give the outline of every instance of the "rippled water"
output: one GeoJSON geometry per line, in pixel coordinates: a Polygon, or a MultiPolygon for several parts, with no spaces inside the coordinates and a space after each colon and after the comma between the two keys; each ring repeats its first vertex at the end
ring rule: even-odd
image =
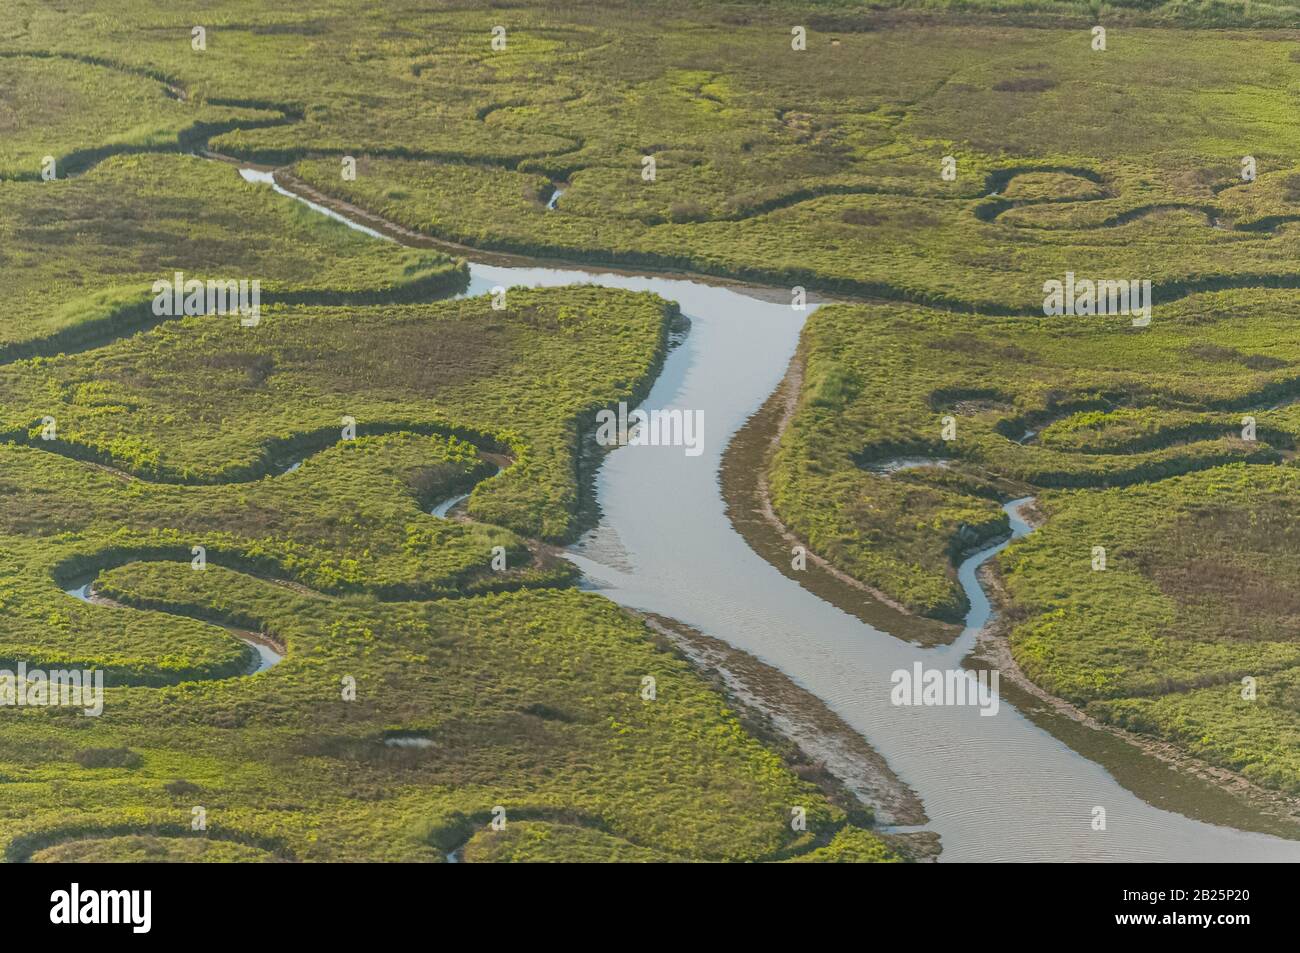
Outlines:
{"type": "MultiPolygon", "coordinates": [[[[982,716],[976,707],[900,707],[890,702],[891,674],[919,662],[926,668],[959,669],[990,609],[974,578],[977,565],[1000,546],[968,559],[959,573],[973,604],[967,628],[951,646],[921,647],[893,637],[836,608],[784,576],[751,550],[727,519],[718,479],[722,454],[732,435],[776,388],[795,350],[805,313],[748,296],[735,289],[689,281],[572,269],[518,268],[473,263],[468,294],[484,294],[495,286],[553,286],[582,283],[653,292],[678,303],[693,325],[684,342],[671,353],[643,408],[704,411],[704,453],[688,457],[680,447],[627,446],[608,454],[597,481],[602,520],[569,554],[603,595],[624,605],[669,615],[765,660],[817,695],[871,742],[922,799],[947,861],[1076,860],[1300,860],[1300,842],[1203,823],[1150,805],[1119,784],[1110,773],[1032,722],[1004,699],[995,717],[982,716]],[[1095,807],[1106,811],[1107,830],[1092,830],[1095,807]]],[[[1017,533],[1027,529],[1012,513],[1017,533]]]]}

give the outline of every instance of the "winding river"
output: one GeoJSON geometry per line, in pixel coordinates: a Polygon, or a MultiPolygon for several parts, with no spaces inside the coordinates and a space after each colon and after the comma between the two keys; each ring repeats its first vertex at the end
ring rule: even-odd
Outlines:
{"type": "MultiPolygon", "coordinates": [[[[944,861],[1300,861],[1300,842],[1213,824],[1155,807],[1119,783],[1112,771],[1076,751],[1011,704],[1004,695],[996,715],[986,718],[977,707],[901,707],[890,703],[891,674],[919,662],[926,668],[959,669],[991,611],[976,577],[977,567],[1007,544],[996,545],[965,560],[958,575],[973,605],[964,632],[950,646],[917,646],[859,620],[806,590],[758,556],[730,524],[719,485],[719,469],[727,442],[779,384],[795,351],[805,312],[750,296],[736,288],[684,280],[581,270],[471,263],[470,295],[484,294],[495,286],[558,286],[581,283],[652,292],[677,302],[692,324],[689,334],[671,353],[643,408],[703,411],[703,453],[688,457],[681,447],[626,446],[607,455],[596,480],[601,522],[568,552],[593,587],[617,603],[670,616],[761,658],[819,697],[872,744],[923,800],[931,829],[941,835],[944,861]],[[1105,810],[1105,830],[1093,830],[1097,807],[1105,810]]],[[[294,199],[265,173],[242,168],[245,179],[267,182],[294,199]]],[[[1015,535],[1029,531],[1008,503],[1015,535]]],[[[322,213],[348,221],[333,210],[307,203],[322,213]]],[[[348,222],[370,235],[387,238],[379,232],[348,222]]]]}

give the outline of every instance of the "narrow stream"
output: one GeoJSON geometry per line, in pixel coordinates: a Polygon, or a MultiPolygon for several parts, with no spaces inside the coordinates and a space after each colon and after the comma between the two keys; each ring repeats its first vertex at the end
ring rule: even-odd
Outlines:
{"type": "MultiPolygon", "coordinates": [[[[220,623],[210,623],[217,625],[254,650],[256,656],[245,675],[252,675],[268,670],[283,660],[285,656],[279,647],[263,635],[220,623]]],[[[86,604],[126,610],[131,608],[99,593],[94,587],[98,575],[77,579],[70,587],[64,590],[65,594],[86,604]]],[[[427,747],[432,745],[432,741],[422,737],[399,736],[387,738],[384,743],[392,747],[427,747]]],[[[469,492],[453,496],[438,503],[430,511],[433,516],[445,518],[452,508],[470,497],[469,492]]],[[[282,475],[298,471],[304,461],[296,460],[283,470],[282,475]]]]}
{"type": "MultiPolygon", "coordinates": [[[[458,494],[443,500],[434,505],[430,510],[430,515],[444,519],[448,518],[450,511],[461,503],[469,499],[472,493],[472,490],[458,494]]],[[[495,471],[492,475],[493,477],[501,472],[501,466],[495,466],[495,471]]]]}
{"type": "MultiPolygon", "coordinates": [[[[237,639],[252,648],[256,654],[253,663],[245,674],[250,675],[266,671],[283,660],[284,654],[265,637],[248,631],[217,623],[210,623],[224,629],[237,639]]],[[[131,608],[96,592],[94,588],[95,577],[79,580],[69,588],[64,593],[87,604],[127,610],[131,608]]]]}
{"type": "Polygon", "coordinates": [[[447,499],[439,503],[430,510],[430,514],[436,517],[443,518],[447,518],[448,514],[453,507],[462,502],[468,499],[471,494],[467,492],[447,499]]]}
{"type": "MultiPolygon", "coordinates": [[[[602,595],[623,605],[676,618],[774,665],[819,697],[867,738],[923,800],[932,830],[941,834],[945,861],[1259,861],[1300,860],[1300,842],[1200,822],[1150,805],[1119,784],[1108,770],[1076,752],[1003,700],[995,717],[983,716],[977,707],[904,707],[891,704],[891,674],[919,662],[926,668],[958,669],[991,611],[974,574],[1005,543],[976,554],[961,565],[959,577],[973,606],[962,635],[948,646],[921,647],[896,638],[832,606],[785,576],[752,551],[727,518],[718,478],[723,452],[734,433],[777,387],[794,353],[806,313],[749,296],[736,289],[685,280],[552,268],[512,267],[472,263],[468,295],[484,294],[496,285],[540,287],[583,283],[655,293],[677,302],[693,324],[683,343],[672,351],[643,408],[703,411],[703,453],[694,457],[672,446],[626,446],[608,453],[597,480],[602,519],[568,554],[602,595]],[[1094,808],[1105,810],[1106,830],[1093,830],[1094,808]]],[[[1029,531],[1008,503],[1015,535],[1029,531]]],[[[307,203],[335,219],[348,220],[329,209],[307,203]]]]}

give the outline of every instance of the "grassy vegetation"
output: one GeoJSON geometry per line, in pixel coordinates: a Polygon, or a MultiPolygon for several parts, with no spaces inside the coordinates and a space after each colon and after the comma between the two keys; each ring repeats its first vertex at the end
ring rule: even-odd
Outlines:
{"type": "Polygon", "coordinates": [[[1157,309],[1150,327],[1134,328],[1128,317],[965,319],[954,314],[888,305],[825,307],[810,320],[802,345],[806,372],[801,402],[772,466],[775,508],[796,532],[845,569],[922,613],[956,619],[968,608],[953,569],[960,553],[1008,529],[998,501],[1034,494],[1046,524],[998,559],[1012,603],[1011,648],[1032,680],[1109,721],[1179,742],[1195,754],[1271,785],[1300,792],[1293,751],[1300,715],[1291,685],[1300,656],[1295,614],[1286,595],[1297,547],[1293,520],[1297,472],[1291,464],[1300,427],[1300,343],[1295,302],[1273,290],[1204,293],[1157,309]],[[936,464],[888,472],[880,464],[901,456],[936,464]],[[1250,675],[1262,685],[1257,701],[1242,700],[1240,680],[1250,675]],[[1093,571],[1095,546],[1105,548],[1105,571],[1093,571]],[[955,420],[956,439],[943,440],[943,419],[955,420]],[[1246,417],[1254,420],[1255,439],[1242,439],[1246,417]]]}
{"type": "MultiPolygon", "coordinates": [[[[356,11],[337,4],[325,25],[246,4],[210,11],[208,50],[190,48],[190,28],[145,5],[61,15],[23,5],[18,29],[0,28],[0,271],[14,320],[0,321],[0,657],[6,664],[103,669],[109,694],[100,720],[59,709],[15,709],[0,735],[0,835],[8,860],[83,861],[439,860],[463,847],[469,860],[754,860],[807,854],[856,830],[881,860],[896,856],[849,815],[744,729],[721,695],[634,619],[597,596],[567,589],[574,572],[532,540],[570,537],[578,505],[577,446],[598,408],[642,395],[661,361],[674,308],[657,298],[591,289],[512,290],[501,312],[484,299],[429,302],[465,284],[463,263],[360,236],[238,177],[230,166],[177,155],[226,132],[218,147],[274,161],[319,151],[463,158],[514,165],[580,145],[557,130],[514,130],[486,121],[488,101],[538,87],[526,68],[489,91],[492,74],[463,69],[478,46],[465,31],[463,68],[424,77],[397,22],[416,11],[382,11],[353,47],[356,11]],[[151,313],[152,283],[181,270],[188,278],[260,279],[265,313],[253,329],[229,314],[170,319],[151,313]],[[287,652],[280,665],[248,677],[251,649],[216,623],[265,634],[287,652]],[[472,490],[466,520],[429,516],[433,503],[472,490]],[[60,591],[89,579],[106,603],[86,604],[60,591]],[[355,92],[398,64],[363,108],[355,92]],[[295,89],[254,74],[277,62],[295,89]],[[790,830],[793,807],[807,809],[809,832],[790,830]],[[43,156],[56,158],[57,179],[40,181],[43,156]],[[659,682],[655,703],[639,696],[646,675],[659,682]],[[487,828],[498,804],[508,813],[504,832],[487,828]],[[207,810],[207,830],[191,829],[193,806],[207,810]],[[206,570],[190,568],[192,547],[205,547],[206,570]],[[356,439],[343,439],[344,417],[356,420],[356,439]],[[338,56],[337,42],[372,55],[338,56]],[[65,46],[69,28],[88,42],[65,46]],[[352,64],[327,76],[321,63],[352,64]]],[[[597,32],[573,28],[552,39],[516,37],[511,52],[539,56],[597,32]]],[[[570,91],[550,86],[542,98],[567,102],[570,91]]]]}
{"type": "Polygon", "coordinates": [[[415,305],[276,306],[255,329],[216,316],[184,318],[80,354],[11,363],[0,369],[6,432],[0,514],[0,609],[5,621],[0,659],[37,666],[103,668],[110,686],[100,720],[55,708],[17,710],[0,735],[1,836],[10,859],[259,860],[440,859],[486,829],[496,805],[507,809],[507,830],[467,849],[470,859],[769,859],[812,852],[855,822],[747,732],[716,690],[633,619],[598,596],[565,589],[573,570],[535,553],[515,532],[564,536],[575,514],[577,434],[598,407],[638,395],[657,369],[673,309],[654,297],[587,288],[510,292],[502,312],[484,298],[415,305]],[[265,633],[287,649],[287,659],[263,674],[246,676],[249,649],[213,622],[265,633]],[[430,504],[473,487],[471,523],[428,516],[430,504]],[[59,589],[96,572],[96,591],[121,606],[85,605],[59,589]],[[44,441],[31,425],[47,414],[60,422],[57,441],[44,441]],[[793,806],[808,809],[809,833],[789,829],[793,806]],[[193,805],[207,809],[208,831],[188,830],[193,805]],[[358,418],[358,439],[340,440],[341,415],[358,418]],[[207,547],[206,571],[190,568],[191,546],[207,547]],[[640,699],[641,679],[657,679],[657,701],[640,699]],[[507,553],[506,571],[489,568],[496,545],[507,553]],[[421,748],[390,745],[400,735],[426,739],[421,748]],[[356,679],[356,700],[343,700],[343,678],[356,679]]]}
{"type": "Polygon", "coordinates": [[[115,573],[112,589],[141,602],[178,608],[228,598],[285,639],[291,652],[282,664],[253,678],[113,690],[102,720],[31,716],[13,720],[5,734],[5,773],[14,783],[0,786],[0,798],[13,797],[5,825],[11,858],[63,841],[106,838],[149,831],[174,837],[195,804],[207,807],[211,835],[297,859],[437,859],[486,826],[498,804],[516,824],[551,815],[570,817],[569,828],[528,850],[532,859],[583,859],[594,841],[638,843],[641,855],[681,859],[757,859],[802,845],[788,828],[789,805],[808,805],[812,828],[828,835],[845,823],[845,816],[744,732],[719,697],[680,660],[656,648],[640,625],[597,596],[570,591],[537,591],[419,603],[344,602],[297,592],[235,572],[204,576],[183,565],[145,563],[115,573]],[[81,768],[71,759],[77,747],[123,745],[142,756],[136,768],[81,768]],[[384,740],[398,732],[430,739],[428,747],[391,747],[384,740]],[[660,701],[645,703],[638,694],[643,673],[658,679],[660,701]],[[357,678],[357,701],[340,701],[341,678],[357,678]],[[33,810],[29,793],[35,784],[50,795],[33,810]]]}
{"type": "Polygon", "coordinates": [[[633,619],[596,595],[561,589],[571,570],[534,557],[509,530],[427,516],[430,503],[478,484],[470,505],[519,524],[565,526],[573,513],[577,421],[598,406],[634,395],[654,371],[671,309],[653,297],[591,289],[515,290],[500,313],[486,299],[347,309],[286,307],[269,312],[256,330],[213,318],[184,319],[87,353],[6,365],[2,402],[13,428],[3,455],[1,657],[44,667],[103,667],[111,687],[100,720],[55,709],[22,709],[0,735],[0,801],[11,797],[0,831],[11,859],[438,859],[484,830],[497,804],[507,809],[506,843],[473,843],[469,859],[760,859],[806,853],[853,825],[847,815],[746,732],[720,695],[633,619]],[[270,634],[287,649],[287,659],[263,674],[242,678],[248,652],[215,621],[270,634]],[[60,585],[98,570],[97,591],[130,608],[85,605],[61,593],[60,585]],[[50,400],[65,425],[56,443],[33,437],[22,423],[50,400]],[[340,442],[335,424],[342,409],[356,413],[360,437],[340,442]],[[498,477],[481,453],[506,449],[514,459],[498,477]],[[194,804],[208,810],[209,830],[196,836],[187,827],[194,804]],[[807,807],[810,834],[790,830],[790,807],[807,807]],[[207,546],[207,571],[190,568],[190,546],[207,546]],[[402,734],[428,739],[425,747],[394,747],[386,741],[402,734]],[[496,544],[510,554],[505,573],[488,568],[496,544]],[[655,703],[639,697],[646,674],[659,683],[655,703]],[[342,700],[343,677],[356,679],[356,701],[342,700]],[[300,469],[281,473],[291,452],[307,456],[300,469]]]}
{"type": "MultiPolygon", "coordinates": [[[[1293,35],[1279,30],[1206,33],[1141,26],[1141,20],[1268,22],[1287,7],[1107,7],[1108,48],[1092,50],[1089,7],[1051,3],[994,5],[995,16],[935,18],[832,4],[797,11],[809,28],[807,50],[790,50],[792,11],[784,5],[682,6],[683,20],[636,26],[621,11],[539,4],[484,13],[395,2],[360,13],[342,2],[316,4],[308,15],[233,1],[209,12],[209,49],[190,49],[189,25],[142,5],[61,16],[33,7],[27,38],[0,39],[0,53],[49,51],[119,66],[130,84],[167,81],[187,95],[172,111],[259,106],[282,121],[242,123],[211,141],[222,153],[294,167],[304,181],[430,234],[487,247],[761,278],[990,313],[1034,313],[1043,276],[1091,272],[1150,277],[1162,301],[1202,288],[1277,284],[1295,288],[1297,198],[1289,91],[1300,82],[1293,35]],[[1259,180],[1241,183],[1242,156],[1256,158],[1259,180]],[[492,50],[490,28],[507,27],[507,49],[492,50]],[[954,182],[939,175],[945,154],[958,160],[954,182]],[[344,154],[358,159],[356,180],[342,177],[344,154]],[[556,182],[565,187],[557,209],[544,208],[556,182]],[[646,155],[657,161],[654,181],[642,178],[646,155]]],[[[105,69],[59,58],[47,69],[105,69]]]]}
{"type": "Polygon", "coordinates": [[[1007,529],[995,501],[1046,487],[1126,486],[1236,461],[1275,462],[1291,458],[1300,424],[1294,406],[1280,404],[1300,391],[1294,305],[1286,295],[1260,290],[1210,293],[1158,308],[1150,328],[1132,328],[1129,317],[967,319],[950,313],[889,306],[825,307],[810,320],[802,345],[806,369],[801,405],[774,461],[773,492],[778,513],[836,562],[922,613],[956,618],[966,607],[950,567],[955,554],[1007,529]],[[946,464],[883,474],[878,466],[900,456],[946,464]],[[1256,440],[1241,439],[1244,415],[1256,418],[1256,440]],[[951,416],[957,439],[943,440],[943,418],[951,416]]]}
{"type": "Polygon", "coordinates": [[[357,308],[287,306],[268,310],[257,328],[244,328],[234,316],[193,316],[85,353],[0,366],[0,430],[13,442],[121,468],[148,481],[216,484],[256,480],[284,464],[341,441],[344,416],[355,419],[359,435],[409,430],[455,435],[514,458],[506,473],[476,490],[469,509],[473,516],[532,535],[560,539],[569,534],[577,504],[576,448],[580,429],[591,428],[597,408],[641,396],[662,356],[673,307],[657,298],[585,288],[542,291],[512,290],[503,310],[494,310],[488,297],[428,304],[357,308]],[[49,416],[57,422],[56,440],[44,439],[42,421],[49,416]]]}
{"type": "Polygon", "coordinates": [[[187,279],[260,280],[263,303],[353,304],[425,299],[441,291],[457,289],[465,282],[464,266],[440,254],[375,241],[273,194],[267,187],[242,181],[232,167],[173,154],[112,157],[72,181],[0,182],[0,275],[9,308],[23,319],[0,322],[0,362],[84,348],[159,322],[152,309],[154,283],[182,272],[187,279]]]}
{"type": "MultiPolygon", "coordinates": [[[[558,129],[583,146],[517,162],[484,163],[474,154],[413,156],[378,147],[362,156],[355,182],[342,179],[336,151],[320,141],[294,168],[303,180],[431,235],[493,248],[750,277],[989,313],[1034,313],[1040,308],[1043,277],[1066,272],[1150,277],[1163,301],[1203,288],[1300,283],[1294,269],[1297,206],[1287,90],[1300,80],[1290,34],[1221,34],[1208,43],[1186,33],[1115,27],[1106,53],[1091,50],[1087,28],[1016,30],[997,25],[909,28],[905,23],[866,32],[813,32],[805,54],[788,50],[788,30],[758,17],[751,24],[724,22],[696,35],[610,37],[606,45],[571,40],[573,101],[553,108],[539,92],[490,111],[483,125],[514,129],[558,129]],[[1240,159],[1254,155],[1261,177],[1247,186],[1240,180],[1240,159]],[[564,195],[554,212],[543,207],[554,181],[564,182],[564,195]],[[956,181],[942,180],[940,158],[957,157],[956,181]],[[657,159],[655,182],[641,178],[644,155],[657,159]],[[1063,115],[1074,135],[1058,135],[1063,115]]],[[[507,61],[551,62],[559,53],[526,48],[499,62],[486,50],[477,58],[499,78],[507,61]]],[[[255,155],[238,135],[216,140],[235,154],[255,155]]],[[[277,140],[289,131],[278,127],[255,131],[259,140],[277,140]]],[[[458,64],[460,58],[443,56],[421,73],[458,64]]]]}
{"type": "Polygon", "coordinates": [[[30,860],[39,863],[248,863],[273,862],[277,859],[273,853],[236,842],[194,837],[169,837],[147,834],[99,838],[88,838],[44,848],[33,853],[30,860]]]}
{"type": "Polygon", "coordinates": [[[965,609],[952,561],[1006,528],[997,502],[1029,492],[1040,496],[1049,526],[1001,561],[1017,611],[1012,647],[1032,678],[1112,721],[1175,740],[1199,755],[1292,790],[1296,665],[1290,616],[1262,613],[1238,633],[1242,591],[1264,600],[1289,566],[1286,509],[1300,411],[1275,405],[1300,392],[1294,308],[1300,193],[1292,118],[1300,11],[1277,5],[1003,2],[891,6],[676,3],[651,20],[622,7],[539,3],[478,10],[401,0],[369,7],[329,0],[301,9],[230,0],[203,8],[207,50],[192,49],[190,16],[135,0],[63,11],[19,0],[0,37],[0,272],[12,317],[0,322],[0,598],[6,659],[104,666],[115,686],[104,721],[25,711],[0,737],[0,807],[9,856],[436,858],[464,845],[466,859],[893,859],[893,852],[783,767],[690,671],[599,597],[564,589],[570,572],[539,556],[533,538],[565,540],[576,528],[578,435],[597,408],[641,395],[662,359],[671,307],[658,299],[585,289],[510,293],[504,312],[481,300],[429,303],[464,283],[464,267],[443,256],[365,239],[237,178],[230,167],[172,153],[200,147],[289,169],[300,181],[438,239],[581,260],[681,269],[874,296],[878,304],[825,308],[807,326],[803,398],[769,474],[777,513],[831,561],[921,613],[956,619],[965,609]],[[161,322],[148,312],[149,285],[179,269],[194,278],[261,278],[267,311],[255,330],[218,316],[161,322]],[[1152,280],[1155,320],[1041,318],[1042,282],[1065,275],[1152,280]],[[265,675],[240,678],[249,650],[211,621],[271,632],[290,657],[265,675]],[[122,608],[80,605],[57,590],[91,572],[122,608]],[[473,487],[466,523],[427,516],[432,501],[473,487]],[[200,847],[188,834],[188,806],[199,797],[220,819],[200,847]],[[1258,672],[1267,687],[1250,707],[1225,703],[1241,674],[1258,672]],[[138,765],[84,767],[79,750],[134,750],[138,765]],[[668,704],[643,705],[635,690],[647,670],[666,678],[668,704]],[[885,473],[878,465],[898,456],[941,458],[946,464],[885,473]],[[1214,539],[1224,582],[1204,585],[1204,538],[1214,539]],[[794,837],[788,807],[807,802],[814,835],[794,837]],[[335,700],[344,673],[370,687],[354,703],[335,700]],[[1113,569],[1084,572],[1092,545],[1107,545],[1113,569]],[[42,156],[81,176],[40,182],[42,156]],[[1099,17],[1109,28],[1106,52],[1091,50],[1089,28],[1099,17]],[[516,818],[504,832],[484,830],[496,804],[516,818]],[[427,748],[385,745],[400,730],[430,739],[427,748]],[[186,568],[198,543],[214,561],[204,574],[186,568]],[[791,24],[808,25],[808,50],[790,50],[791,24]],[[494,546],[509,554],[505,574],[485,568],[494,546]],[[343,416],[356,418],[360,440],[339,442],[343,416]],[[1257,440],[1239,438],[1246,412],[1258,416],[1257,440]],[[507,27],[507,49],[491,49],[494,25],[507,27]],[[943,417],[956,418],[957,440],[940,439],[943,417]]]}
{"type": "MultiPolygon", "coordinates": [[[[160,683],[241,673],[248,662],[245,648],[221,631],[197,621],[152,619],[137,613],[114,612],[75,601],[58,590],[100,571],[146,559],[190,560],[192,546],[203,545],[212,561],[339,594],[367,589],[388,598],[421,597],[563,582],[569,576],[563,567],[531,568],[522,541],[508,531],[427,517],[427,500],[452,494],[488,470],[467,445],[454,440],[399,434],[343,444],[308,460],[299,471],[249,484],[211,487],[163,486],[122,480],[122,476],[46,452],[12,446],[0,449],[6,462],[3,582],[0,586],[7,617],[0,657],[53,667],[89,665],[105,668],[109,683],[160,683]],[[485,570],[498,544],[514,559],[513,571],[491,575],[485,570]]],[[[225,605],[218,617],[254,629],[258,623],[237,606],[225,605]]],[[[117,597],[111,572],[96,587],[106,595],[117,597]]]]}
{"type": "Polygon", "coordinates": [[[1017,661],[1033,680],[1108,722],[1174,742],[1196,756],[1293,795],[1300,793],[1300,650],[1292,586],[1298,554],[1295,506],[1300,480],[1295,468],[1233,465],[1124,491],[1081,491],[1045,494],[1042,505],[1049,517],[1045,527],[1001,556],[1000,568],[1016,607],[1010,641],[1017,661]],[[1091,546],[1107,547],[1106,571],[1091,571],[1091,546]],[[1246,691],[1246,678],[1254,680],[1254,693],[1246,691]]]}
{"type": "Polygon", "coordinates": [[[180,100],[176,89],[167,87],[156,74],[69,54],[58,56],[39,51],[31,55],[5,53],[0,58],[0,179],[41,180],[46,158],[53,158],[53,178],[63,179],[114,153],[176,150],[237,127],[255,127],[283,120],[278,112],[207,103],[192,107],[180,100]],[[103,118],[112,115],[114,124],[106,129],[103,118]]]}

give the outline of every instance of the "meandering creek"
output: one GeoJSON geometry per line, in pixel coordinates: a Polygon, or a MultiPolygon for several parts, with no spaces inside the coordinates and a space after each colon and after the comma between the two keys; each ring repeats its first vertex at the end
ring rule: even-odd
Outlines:
{"type": "MultiPolygon", "coordinates": [[[[996,715],[987,718],[974,706],[908,707],[891,704],[891,674],[900,669],[959,669],[991,611],[975,573],[1005,542],[966,559],[958,574],[973,606],[961,636],[949,645],[924,647],[901,640],[831,605],[785,576],[755,553],[729,522],[719,485],[719,468],[730,437],[777,387],[794,353],[805,314],[719,284],[576,269],[471,263],[470,295],[486,294],[493,286],[557,286],[582,283],[656,293],[679,304],[692,330],[670,355],[643,408],[704,411],[703,454],[688,457],[679,446],[626,446],[607,454],[596,481],[601,522],[568,553],[602,595],[624,605],[672,617],[761,658],[819,697],[872,744],[923,800],[931,829],[941,835],[944,861],[1203,860],[1300,861],[1300,842],[1200,821],[1147,803],[1115,779],[1120,774],[1134,790],[1144,786],[1133,781],[1157,770],[1130,751],[1106,766],[1081,755],[1018,709],[1004,696],[996,715]],[[1105,809],[1106,830],[1093,830],[1095,808],[1105,809]]],[[[1215,797],[1191,798],[1192,812],[1214,816],[1215,797]]],[[[1015,536],[1029,531],[1009,503],[1015,536]]],[[[243,169],[245,179],[269,182],[269,174],[243,169]]],[[[307,202],[322,213],[347,222],[339,213],[307,202]]],[[[350,222],[368,235],[387,236],[350,222]]],[[[1199,783],[1180,778],[1179,788],[1199,783]]]]}
{"type": "MultiPolygon", "coordinates": [[[[284,652],[273,642],[265,636],[231,626],[212,623],[219,625],[236,638],[254,650],[254,659],[248,671],[243,674],[251,675],[266,671],[284,659],[284,652]]],[[[69,588],[65,590],[66,594],[88,604],[123,609],[128,607],[97,592],[94,587],[96,576],[79,580],[69,588]]]]}

